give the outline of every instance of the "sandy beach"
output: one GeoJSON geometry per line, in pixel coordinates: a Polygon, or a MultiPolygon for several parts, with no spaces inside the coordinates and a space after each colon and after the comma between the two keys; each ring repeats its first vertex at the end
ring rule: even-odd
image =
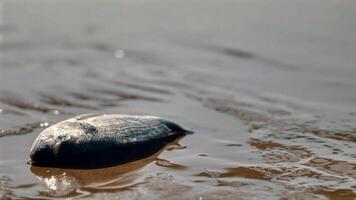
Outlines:
{"type": "Polygon", "coordinates": [[[356,37],[356,2],[347,0],[332,1],[328,0],[301,1],[291,0],[125,0],[0,0],[0,199],[167,199],[171,200],[192,199],[196,200],[237,199],[316,199],[349,200],[356,199],[356,37]],[[35,167],[28,166],[30,145],[43,129],[55,123],[85,113],[112,113],[160,116],[173,121],[195,132],[174,142],[150,157],[130,163],[104,168],[83,170],[35,167]]]}

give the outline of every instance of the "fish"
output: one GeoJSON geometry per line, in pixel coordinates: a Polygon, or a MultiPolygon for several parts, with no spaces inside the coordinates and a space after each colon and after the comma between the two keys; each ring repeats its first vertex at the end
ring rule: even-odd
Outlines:
{"type": "Polygon", "coordinates": [[[36,166],[71,168],[94,168],[118,164],[122,164],[147,157],[157,152],[169,143],[183,136],[193,132],[183,128],[174,122],[155,116],[143,116],[112,114],[85,114],[62,121],[47,128],[41,132],[35,140],[30,150],[30,164],[36,166]]]}

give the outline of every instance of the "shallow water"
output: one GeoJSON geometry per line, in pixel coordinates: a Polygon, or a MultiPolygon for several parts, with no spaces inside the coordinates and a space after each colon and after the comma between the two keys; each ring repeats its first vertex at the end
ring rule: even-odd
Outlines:
{"type": "Polygon", "coordinates": [[[95,0],[33,1],[1,0],[0,36],[0,197],[4,199],[20,198],[37,199],[67,198],[104,199],[356,199],[356,125],[356,83],[355,79],[356,27],[354,20],[356,16],[356,2],[346,0],[335,1],[327,0],[302,1],[282,0],[243,0],[229,1],[197,0],[103,1],[95,0]],[[46,126],[82,113],[116,113],[157,115],[170,119],[187,128],[194,130],[195,134],[184,137],[149,158],[132,163],[103,169],[78,170],[31,167],[27,165],[29,148],[36,137],[46,126]]]}

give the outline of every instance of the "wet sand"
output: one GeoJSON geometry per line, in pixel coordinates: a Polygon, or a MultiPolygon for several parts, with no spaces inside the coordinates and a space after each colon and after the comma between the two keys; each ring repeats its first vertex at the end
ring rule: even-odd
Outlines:
{"type": "Polygon", "coordinates": [[[255,0],[217,1],[203,0],[179,1],[167,0],[131,1],[95,0],[33,1],[1,0],[0,34],[0,199],[51,199],[62,198],[99,199],[341,199],[356,199],[356,102],[355,60],[356,47],[355,2],[346,0],[336,1],[323,0],[307,1],[278,0],[262,1],[255,0]],[[153,156],[131,163],[106,168],[85,170],[31,167],[27,163],[30,146],[39,133],[51,124],[84,113],[115,113],[156,115],[172,120],[185,127],[194,130],[195,134],[181,138],[153,156]]]}

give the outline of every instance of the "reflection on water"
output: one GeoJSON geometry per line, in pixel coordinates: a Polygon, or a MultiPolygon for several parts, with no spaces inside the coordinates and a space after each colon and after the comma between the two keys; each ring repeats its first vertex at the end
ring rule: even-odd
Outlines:
{"type": "MultiPolygon", "coordinates": [[[[37,177],[46,188],[46,191],[40,195],[57,197],[84,196],[94,192],[107,191],[112,192],[124,190],[144,182],[139,174],[141,174],[140,170],[154,161],[157,165],[177,170],[187,168],[182,165],[173,163],[164,159],[158,158],[159,154],[164,150],[161,150],[146,158],[128,163],[114,166],[94,169],[78,169],[54,168],[31,166],[30,169],[33,174],[37,177]]],[[[180,137],[166,147],[171,149],[176,146],[180,146],[178,142],[181,138],[180,137]]]]}
{"type": "Polygon", "coordinates": [[[153,157],[151,157],[146,159],[122,165],[107,168],[86,170],[76,169],[47,168],[31,166],[31,172],[38,177],[41,182],[45,185],[48,190],[46,195],[53,196],[70,196],[79,191],[83,192],[87,190],[90,191],[97,191],[106,190],[113,191],[117,190],[117,191],[138,183],[139,182],[135,182],[139,177],[139,170],[143,167],[156,159],[153,157]]]}
{"type": "Polygon", "coordinates": [[[356,160],[355,148],[356,95],[355,40],[356,29],[354,23],[356,5],[354,1],[317,0],[300,2],[289,0],[251,1],[215,1],[209,0],[183,1],[150,1],[146,2],[122,0],[118,1],[44,1],[40,0],[24,1],[2,0],[3,16],[0,25],[0,132],[0,199],[14,198],[51,199],[59,197],[91,199],[328,199],[356,199],[356,160]],[[45,127],[76,115],[93,112],[99,113],[144,114],[163,116],[193,130],[195,134],[185,137],[151,157],[128,164],[98,169],[67,169],[28,167],[28,152],[34,139],[45,127]]]}

